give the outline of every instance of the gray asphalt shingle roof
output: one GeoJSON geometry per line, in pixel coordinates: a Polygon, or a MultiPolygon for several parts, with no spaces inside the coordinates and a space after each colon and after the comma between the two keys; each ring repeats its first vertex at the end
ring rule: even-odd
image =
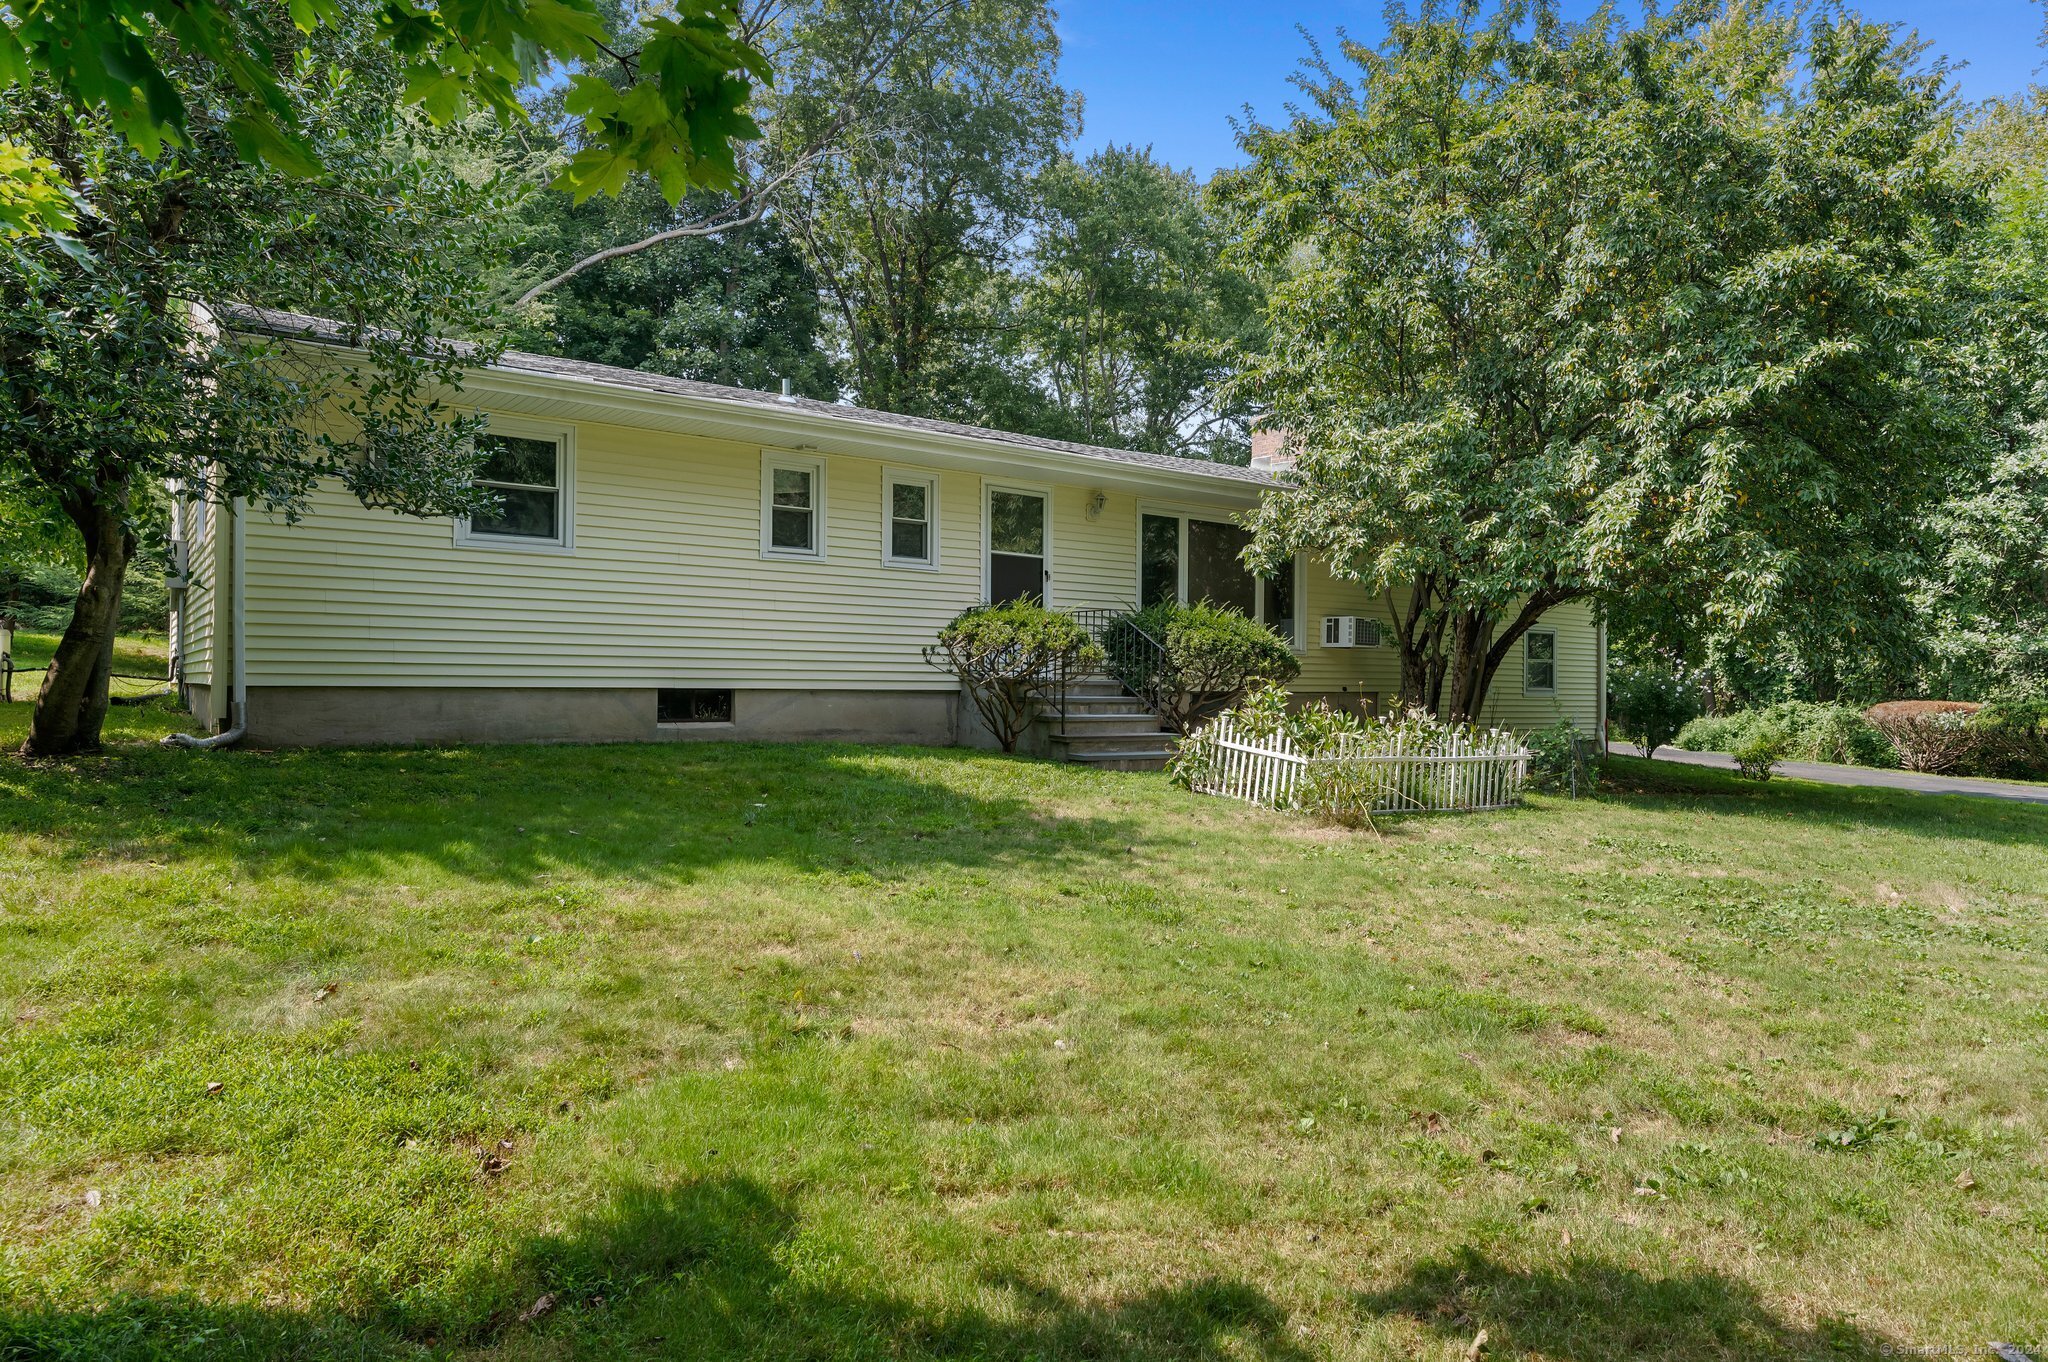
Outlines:
{"type": "MultiPolygon", "coordinates": [[[[501,371],[576,379],[608,386],[753,408],[770,413],[798,412],[871,427],[881,427],[1011,446],[1023,451],[1066,455],[1089,461],[1104,461],[1179,474],[1204,476],[1261,487],[1279,485],[1271,476],[1250,468],[1145,452],[1090,445],[798,397],[784,400],[780,395],[524,351],[505,351],[491,367],[501,371]]],[[[355,342],[347,327],[328,319],[273,309],[240,307],[222,310],[233,329],[325,344],[349,345],[355,342]]]]}

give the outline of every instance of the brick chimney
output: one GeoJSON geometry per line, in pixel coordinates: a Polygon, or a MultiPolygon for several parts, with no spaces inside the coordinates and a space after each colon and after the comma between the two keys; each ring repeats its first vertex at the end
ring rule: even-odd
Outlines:
{"type": "Polygon", "coordinates": [[[1287,433],[1280,428],[1260,427],[1251,431],[1251,450],[1250,465],[1254,470],[1277,476],[1289,473],[1296,467],[1297,455],[1284,448],[1287,433]]]}

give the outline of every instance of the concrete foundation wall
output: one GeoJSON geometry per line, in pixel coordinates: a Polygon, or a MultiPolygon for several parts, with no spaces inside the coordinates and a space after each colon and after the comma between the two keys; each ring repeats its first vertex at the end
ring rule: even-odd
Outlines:
{"type": "Polygon", "coordinates": [[[185,693],[188,708],[202,732],[213,732],[216,727],[211,687],[203,684],[186,684],[185,693]]]}
{"type": "MultiPolygon", "coordinates": [[[[657,724],[656,690],[649,688],[349,687],[251,687],[248,705],[250,744],[260,746],[334,746],[400,744],[557,742],[574,743],[731,740],[781,741],[828,740],[943,745],[958,740],[958,696],[947,692],[736,690],[731,724],[657,724]]],[[[194,712],[204,718],[205,688],[193,688],[194,712]]]]}

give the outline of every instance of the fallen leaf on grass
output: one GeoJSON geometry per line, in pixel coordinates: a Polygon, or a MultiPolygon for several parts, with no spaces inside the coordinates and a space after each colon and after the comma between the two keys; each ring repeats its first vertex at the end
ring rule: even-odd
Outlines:
{"type": "Polygon", "coordinates": [[[1465,1354],[1466,1362],[1478,1362],[1488,1345],[1489,1337],[1487,1330],[1481,1329],[1473,1339],[1465,1354]]]}
{"type": "Polygon", "coordinates": [[[212,1097],[220,1095],[224,1090],[224,1083],[220,1081],[210,1081],[205,1086],[205,1096],[212,1097]]]}
{"type": "Polygon", "coordinates": [[[338,991],[339,984],[330,982],[321,986],[314,994],[313,999],[315,1003],[324,1002],[338,991]]]}
{"type": "Polygon", "coordinates": [[[545,1293],[540,1296],[517,1317],[521,1324],[531,1323],[552,1311],[558,1302],[554,1293],[545,1293]]]}

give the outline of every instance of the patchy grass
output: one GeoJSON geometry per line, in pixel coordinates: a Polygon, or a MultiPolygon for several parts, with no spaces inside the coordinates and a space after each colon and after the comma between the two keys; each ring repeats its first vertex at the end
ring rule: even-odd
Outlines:
{"type": "MultiPolygon", "coordinates": [[[[2047,1293],[2048,809],[1771,781],[1623,760],[1607,797],[1349,835],[1171,790],[1162,780],[945,751],[824,746],[691,746],[190,754],[145,747],[176,715],[123,709],[110,755],[0,772],[0,1356],[621,1358],[1460,1358],[1483,1327],[1496,1357],[1852,1357],[2041,1337],[2047,1293]]],[[[18,740],[26,706],[0,716],[0,744],[18,740]]]]}

